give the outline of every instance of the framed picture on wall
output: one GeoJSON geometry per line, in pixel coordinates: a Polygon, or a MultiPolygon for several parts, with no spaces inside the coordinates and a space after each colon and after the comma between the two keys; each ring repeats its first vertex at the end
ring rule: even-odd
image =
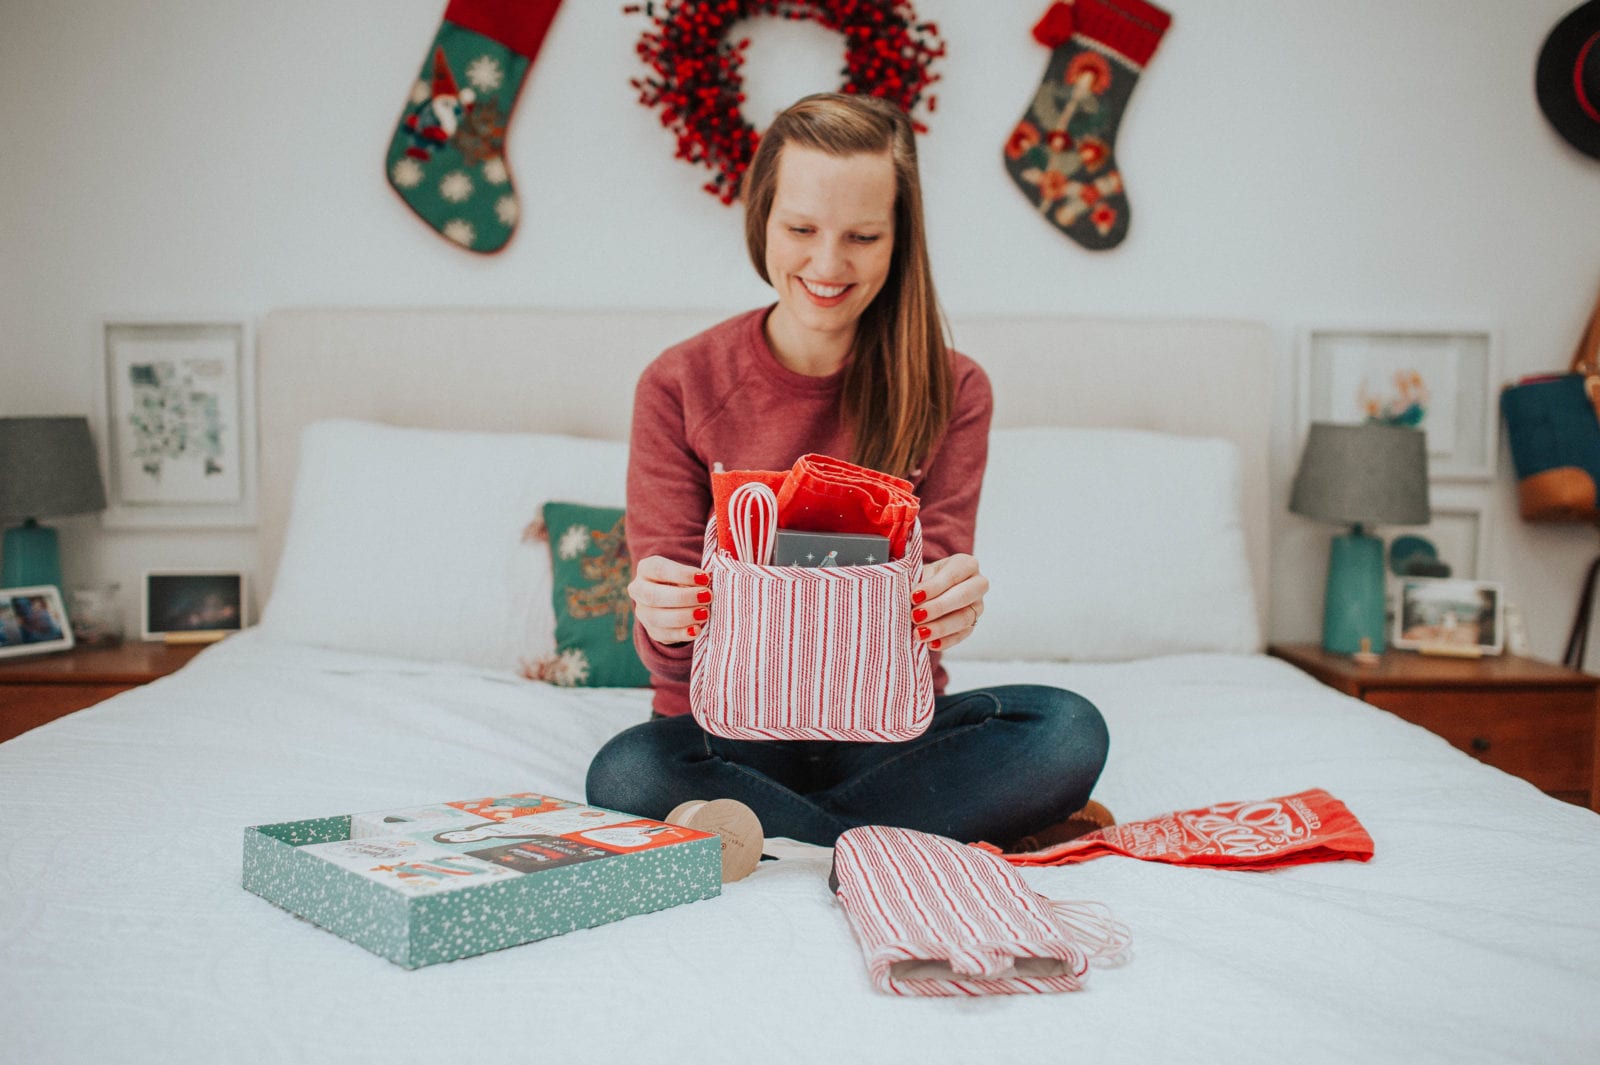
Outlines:
{"type": "Polygon", "coordinates": [[[1489,501],[1485,493],[1468,486],[1440,485],[1432,487],[1430,494],[1431,522],[1425,526],[1385,529],[1385,534],[1391,545],[1401,536],[1421,537],[1434,547],[1438,560],[1449,565],[1451,577],[1467,579],[1488,579],[1491,538],[1489,501]]]}
{"type": "Polygon", "coordinates": [[[1299,418],[1302,434],[1313,421],[1358,424],[1373,421],[1412,426],[1426,432],[1430,479],[1444,481],[1486,481],[1492,479],[1497,463],[1498,415],[1492,385],[1498,371],[1498,341],[1494,331],[1484,328],[1348,328],[1318,327],[1305,330],[1301,339],[1299,418]]]}
{"type": "Polygon", "coordinates": [[[256,429],[254,360],[249,325],[243,321],[118,320],[102,320],[97,348],[98,438],[102,450],[108,502],[103,521],[113,527],[247,526],[256,524],[256,429]]]}

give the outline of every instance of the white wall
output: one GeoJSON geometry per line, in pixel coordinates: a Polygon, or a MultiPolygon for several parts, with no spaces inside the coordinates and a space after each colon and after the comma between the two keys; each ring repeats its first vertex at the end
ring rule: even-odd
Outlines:
{"type": "MultiPolygon", "coordinates": [[[[523,201],[523,225],[503,255],[482,259],[454,249],[416,220],[383,183],[383,151],[444,9],[440,0],[5,0],[0,66],[0,415],[90,413],[96,320],[105,313],[259,316],[272,307],[303,304],[631,307],[754,305],[767,297],[744,258],[738,214],[698,190],[703,174],[671,159],[671,140],[629,88],[643,18],[622,16],[620,0],[566,0],[514,114],[507,151],[523,201]]],[[[1277,491],[1285,498],[1298,450],[1293,388],[1298,330],[1307,324],[1489,324],[1502,332],[1506,377],[1564,364],[1600,282],[1600,167],[1551,133],[1532,98],[1532,66],[1545,33],[1575,0],[1169,0],[1175,23],[1135,92],[1117,146],[1135,215],[1129,240],[1110,253],[1089,254],[1042,222],[1007,181],[999,148],[1032,94],[1048,57],[1028,33],[1045,0],[915,0],[919,15],[937,20],[950,48],[922,152],[933,254],[942,298],[951,313],[1049,312],[1263,319],[1279,336],[1277,491]]],[[[1493,498],[1491,572],[1527,612],[1534,653],[1558,656],[1594,535],[1585,528],[1530,529],[1515,520],[1509,461],[1503,453],[1493,498]]],[[[130,590],[146,566],[252,566],[256,549],[250,532],[103,531],[95,518],[61,519],[68,583],[117,578],[130,590]]],[[[807,91],[836,86],[839,41],[822,29],[753,21],[748,113],[757,119],[807,91]]],[[[1277,519],[1273,635],[1315,638],[1328,530],[1283,512],[1277,519]]]]}

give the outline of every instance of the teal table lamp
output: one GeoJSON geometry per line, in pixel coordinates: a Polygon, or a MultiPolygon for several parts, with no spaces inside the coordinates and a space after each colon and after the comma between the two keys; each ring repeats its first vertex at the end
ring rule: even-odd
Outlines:
{"type": "Polygon", "coordinates": [[[1364,637],[1375,654],[1386,650],[1383,541],[1365,531],[1368,525],[1385,524],[1408,526],[1425,525],[1431,520],[1428,490],[1426,436],[1420,429],[1375,423],[1358,425],[1312,424],[1294,483],[1290,505],[1291,511],[1317,520],[1350,526],[1350,532],[1332,537],[1325,594],[1322,647],[1330,653],[1353,654],[1361,650],[1364,637]]]}
{"type": "Polygon", "coordinates": [[[25,519],[21,525],[7,529],[0,544],[0,587],[47,585],[62,587],[57,531],[39,524],[38,518],[96,512],[106,508],[106,498],[87,421],[84,417],[0,417],[0,517],[25,519]]]}

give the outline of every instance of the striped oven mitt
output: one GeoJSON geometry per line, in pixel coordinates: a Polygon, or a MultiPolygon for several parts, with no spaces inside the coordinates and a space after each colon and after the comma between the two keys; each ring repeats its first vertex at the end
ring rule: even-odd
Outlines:
{"type": "Polygon", "coordinates": [[[897,995],[946,997],[1071,991],[1081,989],[1090,961],[1106,964],[1121,959],[1130,944],[1129,932],[1098,903],[1053,901],[1034,892],[1012,867],[990,853],[933,834],[885,826],[863,826],[845,832],[837,841],[831,883],[864,954],[872,981],[879,991],[897,995]]]}

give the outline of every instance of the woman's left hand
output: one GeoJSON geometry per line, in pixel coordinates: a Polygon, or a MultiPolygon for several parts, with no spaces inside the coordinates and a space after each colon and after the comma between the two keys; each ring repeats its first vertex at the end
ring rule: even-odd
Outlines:
{"type": "Polygon", "coordinates": [[[923,568],[921,582],[913,588],[913,622],[916,627],[916,636],[935,650],[944,650],[968,638],[984,610],[983,600],[989,588],[989,582],[979,571],[978,561],[971,555],[957,554],[926,564],[923,568]]]}

